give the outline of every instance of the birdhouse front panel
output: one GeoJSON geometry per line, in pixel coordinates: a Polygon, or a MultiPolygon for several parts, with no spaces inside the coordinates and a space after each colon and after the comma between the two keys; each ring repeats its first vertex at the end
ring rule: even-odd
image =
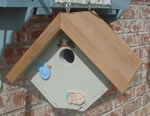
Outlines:
{"type": "Polygon", "coordinates": [[[61,108],[65,108],[77,110],[84,111],[91,105],[106,92],[111,84],[101,71],[96,67],[80,49],[72,42],[68,38],[63,32],[59,32],[52,40],[39,56],[33,63],[29,69],[27,70],[26,75],[41,92],[54,107],[61,108]]]}

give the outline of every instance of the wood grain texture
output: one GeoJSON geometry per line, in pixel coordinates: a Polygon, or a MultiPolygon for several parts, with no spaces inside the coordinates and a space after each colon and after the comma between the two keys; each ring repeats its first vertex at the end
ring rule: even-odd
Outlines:
{"type": "Polygon", "coordinates": [[[11,70],[6,76],[8,80],[12,83],[18,78],[35,59],[39,54],[40,52],[47,44],[59,30],[63,30],[72,40],[89,58],[105,75],[121,92],[125,91],[130,85],[130,83],[134,76],[136,72],[140,66],[142,62],[141,61],[132,50],[131,51],[128,47],[104,21],[94,13],[88,12],[77,12],[73,13],[60,13],[54,20],[40,36],[30,48],[11,70]]]}
{"type": "Polygon", "coordinates": [[[136,72],[140,66],[141,65],[141,61],[132,50],[131,51],[128,47],[115,33],[105,22],[94,14],[89,12],[81,12],[79,13],[66,14],[66,13],[61,14],[61,28],[80,48],[90,59],[105,75],[118,89],[122,92],[127,89],[130,85],[130,82],[133,78],[136,72]]]}
{"type": "Polygon", "coordinates": [[[29,67],[33,60],[35,60],[38,55],[41,51],[48,44],[53,37],[60,29],[60,13],[52,22],[52,23],[48,25],[48,26],[45,30],[33,44],[26,52],[23,56],[15,65],[8,73],[6,76],[7,79],[12,83],[14,83],[26,69],[28,67],[29,67]]]}

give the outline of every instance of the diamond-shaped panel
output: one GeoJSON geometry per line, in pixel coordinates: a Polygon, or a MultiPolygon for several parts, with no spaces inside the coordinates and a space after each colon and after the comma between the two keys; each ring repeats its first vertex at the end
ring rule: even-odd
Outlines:
{"type": "MultiPolygon", "coordinates": [[[[107,91],[110,84],[106,77],[101,72],[75,44],[74,47],[58,47],[58,44],[61,38],[64,38],[64,34],[60,33],[51,41],[51,42],[45,50],[38,58],[28,70],[26,74],[26,75],[41,92],[54,107],[59,108],[64,108],[77,110],[84,111],[91,105],[107,91]],[[47,64],[52,68],[49,68],[50,72],[51,73],[49,78],[44,80],[41,76],[40,72],[36,69],[37,65],[44,65],[45,63],[49,63],[47,64]]],[[[42,74],[46,74],[46,70],[45,72],[42,74]]]]}

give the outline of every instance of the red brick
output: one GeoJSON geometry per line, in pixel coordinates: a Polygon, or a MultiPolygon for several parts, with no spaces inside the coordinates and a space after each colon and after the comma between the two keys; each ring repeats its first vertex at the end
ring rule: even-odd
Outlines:
{"type": "Polygon", "coordinates": [[[51,116],[52,111],[53,109],[51,105],[45,105],[44,108],[44,116],[51,116]]]}
{"type": "Polygon", "coordinates": [[[50,18],[49,20],[48,16],[34,16],[30,22],[23,27],[18,31],[17,32],[13,42],[16,43],[27,43],[35,41],[37,38],[43,31],[48,25],[50,22],[50,18]]]}
{"type": "Polygon", "coordinates": [[[144,70],[146,71],[142,71],[141,75],[142,73],[141,78],[142,76],[142,81],[147,83],[147,87],[148,85],[148,84],[150,81],[150,74],[148,70],[144,70]]]}
{"type": "MultiPolygon", "coordinates": [[[[81,113],[81,116],[83,114],[84,116],[84,112],[78,112],[79,111],[68,109],[62,109],[54,108],[52,112],[50,112],[50,116],[53,115],[51,116],[56,116],[54,115],[59,116],[80,116],[80,113],[81,113]]],[[[48,114],[48,116],[49,116],[49,115],[48,114]]]]}
{"type": "Polygon", "coordinates": [[[138,11],[138,7],[133,5],[132,6],[131,4],[130,9],[125,10],[121,18],[128,19],[132,19],[130,18],[134,19],[132,18],[138,18],[139,16],[138,17],[139,12],[138,11]]]}
{"type": "Polygon", "coordinates": [[[13,90],[14,88],[14,90],[18,88],[19,88],[19,86],[12,84],[14,85],[7,84],[3,85],[5,86],[5,90],[13,90]]]}
{"type": "Polygon", "coordinates": [[[146,24],[146,28],[145,26],[146,29],[146,32],[150,32],[150,20],[147,20],[146,24]]]}
{"type": "Polygon", "coordinates": [[[30,46],[16,46],[14,47],[9,47],[5,49],[5,55],[4,53],[5,63],[7,65],[14,65],[21,57],[29,47],[30,46]]]}
{"type": "Polygon", "coordinates": [[[30,80],[26,77],[22,77],[21,79],[17,80],[14,84],[10,84],[6,79],[5,83],[6,81],[5,86],[5,90],[8,91],[13,90],[18,88],[22,88],[20,87],[24,88],[29,87],[27,88],[32,87],[33,87],[33,85],[30,80]]]}
{"type": "Polygon", "coordinates": [[[150,43],[150,33],[146,33],[148,34],[142,34],[141,36],[142,44],[146,44],[150,43]]]}
{"type": "Polygon", "coordinates": [[[145,19],[150,19],[150,7],[149,6],[145,7],[147,6],[142,6],[140,7],[139,8],[139,17],[145,19]]]}
{"type": "Polygon", "coordinates": [[[143,96],[143,103],[144,105],[150,103],[150,92],[148,93],[143,96]]]}
{"type": "Polygon", "coordinates": [[[150,82],[149,77],[150,79],[149,75],[150,76],[148,71],[148,74],[146,84],[146,92],[150,92],[150,82]]]}
{"type": "Polygon", "coordinates": [[[135,47],[140,46],[144,48],[147,48],[149,50],[150,37],[150,33],[144,33],[146,34],[140,33],[128,33],[126,34],[121,34],[119,35],[124,42],[130,47],[134,47],[135,45],[135,47]]]}
{"type": "Polygon", "coordinates": [[[44,113],[43,109],[44,111],[43,106],[41,106],[33,109],[27,109],[24,111],[17,113],[13,113],[9,116],[45,116],[44,113]]]}
{"type": "Polygon", "coordinates": [[[107,101],[98,105],[96,105],[96,106],[91,108],[85,112],[85,116],[98,116],[111,110],[112,110],[112,105],[111,100],[109,101],[107,101]]]}
{"type": "Polygon", "coordinates": [[[141,96],[146,92],[146,85],[147,87],[146,83],[144,83],[140,85],[136,88],[136,97],[141,96]]]}
{"type": "Polygon", "coordinates": [[[144,4],[145,2],[145,0],[131,0],[131,4],[144,4]]]}
{"type": "Polygon", "coordinates": [[[105,98],[116,94],[120,92],[119,91],[116,87],[112,85],[109,89],[103,96],[104,98],[105,96],[105,98]]]}
{"type": "Polygon", "coordinates": [[[131,82],[130,88],[131,87],[133,87],[138,85],[142,83],[142,79],[144,74],[141,72],[140,73],[136,73],[136,75],[131,82]]]}
{"type": "Polygon", "coordinates": [[[145,24],[147,24],[142,20],[125,20],[124,23],[124,27],[123,31],[126,32],[142,32],[146,30],[145,24]]]}
{"type": "Polygon", "coordinates": [[[144,107],[134,112],[133,112],[131,116],[149,116],[150,112],[150,104],[145,106],[144,107]]]}
{"type": "Polygon", "coordinates": [[[141,50],[141,58],[149,57],[150,51],[150,46],[148,45],[149,46],[145,45],[144,47],[140,48],[141,50]]]}
{"type": "Polygon", "coordinates": [[[23,112],[22,112],[17,116],[44,116],[43,113],[43,107],[40,107],[29,111],[23,112]]]}
{"type": "Polygon", "coordinates": [[[130,89],[128,90],[124,93],[120,95],[114,99],[115,103],[115,105],[116,107],[128,102],[134,99],[135,97],[135,89],[130,89]]]}
{"type": "Polygon", "coordinates": [[[142,51],[142,49],[140,48],[131,48],[136,54],[138,57],[141,57],[142,51]]]}
{"type": "Polygon", "coordinates": [[[116,32],[122,32],[123,30],[123,22],[120,20],[118,20],[112,23],[110,24],[112,25],[110,25],[112,29],[116,32]]]}
{"type": "Polygon", "coordinates": [[[150,0],[145,0],[146,3],[149,7],[150,3],[150,0]]]}
{"type": "Polygon", "coordinates": [[[7,94],[2,96],[4,103],[5,103],[3,108],[1,109],[0,110],[0,114],[6,113],[11,111],[15,110],[28,106],[35,104],[41,103],[41,95],[36,89],[32,89],[29,91],[23,90],[12,93],[7,94]]]}
{"type": "Polygon", "coordinates": [[[35,31],[30,34],[32,35],[30,35],[33,41],[37,39],[43,31],[35,31]]]}
{"type": "Polygon", "coordinates": [[[129,46],[131,47],[132,46],[137,46],[142,44],[141,37],[139,34],[131,33],[129,34],[121,34],[120,36],[123,41],[129,46]]]}
{"type": "Polygon", "coordinates": [[[17,114],[16,116],[36,116],[34,111],[30,110],[32,111],[28,111],[22,112],[17,114]]]}
{"type": "Polygon", "coordinates": [[[107,116],[121,116],[121,108],[120,108],[118,109],[117,109],[113,111],[106,115],[107,116]]]}
{"type": "Polygon", "coordinates": [[[126,116],[130,113],[134,111],[140,107],[141,105],[141,98],[140,98],[136,99],[136,100],[129,103],[123,106],[123,111],[122,115],[125,116],[126,116]]]}
{"type": "Polygon", "coordinates": [[[0,108],[3,108],[4,106],[3,99],[0,95],[0,108]]]}
{"type": "Polygon", "coordinates": [[[143,71],[144,70],[148,70],[150,66],[150,61],[149,63],[148,59],[144,59],[146,60],[142,60],[143,63],[140,70],[143,71]]]}

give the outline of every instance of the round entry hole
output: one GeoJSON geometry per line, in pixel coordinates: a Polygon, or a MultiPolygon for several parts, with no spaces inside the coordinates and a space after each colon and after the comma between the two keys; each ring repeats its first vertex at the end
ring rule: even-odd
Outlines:
{"type": "Polygon", "coordinates": [[[69,49],[65,49],[60,52],[60,57],[64,62],[73,63],[75,58],[73,51],[69,49]]]}

